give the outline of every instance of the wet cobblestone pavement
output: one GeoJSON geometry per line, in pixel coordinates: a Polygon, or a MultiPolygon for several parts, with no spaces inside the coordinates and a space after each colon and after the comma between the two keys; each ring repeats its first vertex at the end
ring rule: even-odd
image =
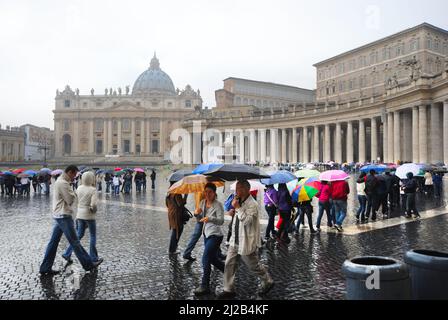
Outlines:
{"type": "MultiPolygon", "coordinates": [[[[159,177],[156,190],[130,196],[114,196],[101,194],[97,223],[98,241],[97,246],[100,257],[104,257],[104,262],[95,273],[84,272],[77,259],[60,274],[53,277],[40,277],[38,271],[51,230],[51,198],[32,194],[29,198],[0,198],[0,299],[195,299],[193,292],[200,283],[202,272],[200,260],[186,264],[181,256],[170,258],[168,254],[169,233],[166,213],[154,207],[163,208],[165,191],[167,186],[166,179],[159,177]]],[[[277,284],[265,299],[344,299],[345,289],[344,279],[341,273],[341,266],[345,259],[360,255],[381,255],[395,257],[402,261],[405,251],[414,248],[430,248],[448,252],[448,214],[355,235],[323,233],[311,236],[307,230],[294,237],[288,247],[269,242],[261,251],[261,260],[267,266],[277,284]]],[[[257,299],[258,280],[243,267],[238,271],[236,283],[237,299],[257,299]]],[[[60,244],[54,268],[63,270],[65,261],[60,257],[68,242],[63,239],[60,244]]],[[[180,250],[185,247],[195,223],[191,220],[186,227],[180,241],[180,250]]],[[[212,271],[212,289],[222,290],[222,274],[218,271],[212,271]]],[[[419,200],[420,209],[438,208],[442,204],[419,200]]],[[[193,253],[199,259],[204,248],[201,240],[193,253]]],[[[354,207],[350,205],[346,224],[353,223],[354,207]]],[[[88,248],[88,234],[81,242],[88,248]]],[[[214,299],[214,295],[209,295],[204,299],[214,299]]],[[[227,191],[219,197],[225,198],[227,191]]]]}

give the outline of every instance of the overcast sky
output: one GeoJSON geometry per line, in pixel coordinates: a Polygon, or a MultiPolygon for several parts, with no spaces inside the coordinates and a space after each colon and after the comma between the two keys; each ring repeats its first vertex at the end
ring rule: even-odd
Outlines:
{"type": "Polygon", "coordinates": [[[336,1],[332,0],[294,1],[280,0],[270,1],[250,0],[132,1],[83,1],[24,1],[0,0],[0,124],[14,126],[28,123],[53,128],[53,109],[56,89],[63,90],[66,84],[80,89],[81,94],[89,94],[92,87],[99,94],[103,94],[105,88],[131,86],[140,74],[147,68],[155,50],[162,68],[173,80],[175,87],[184,88],[187,83],[201,91],[205,106],[214,107],[214,91],[222,87],[222,80],[231,76],[315,89],[315,63],[410,27],[426,22],[448,30],[448,2],[444,0],[358,0],[336,1]]]}

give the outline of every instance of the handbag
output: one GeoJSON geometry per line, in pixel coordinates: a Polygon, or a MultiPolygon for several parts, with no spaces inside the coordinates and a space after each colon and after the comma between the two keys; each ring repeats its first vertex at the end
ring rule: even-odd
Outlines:
{"type": "Polygon", "coordinates": [[[193,216],[193,215],[188,208],[184,207],[183,210],[182,214],[182,218],[183,224],[186,224],[193,216]]]}

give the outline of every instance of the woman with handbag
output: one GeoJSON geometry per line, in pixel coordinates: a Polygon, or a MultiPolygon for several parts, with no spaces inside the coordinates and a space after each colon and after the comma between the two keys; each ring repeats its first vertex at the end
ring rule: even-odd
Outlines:
{"type": "MultiPolygon", "coordinates": [[[[93,172],[88,171],[83,174],[81,180],[81,186],[77,187],[76,193],[78,201],[77,219],[76,222],[78,239],[81,240],[85,233],[85,229],[88,228],[90,236],[90,256],[94,262],[99,261],[98,255],[96,247],[96,223],[97,201],[97,194],[95,176],[93,172]]],[[[67,262],[72,263],[71,256],[73,249],[70,245],[62,256],[67,262]]]]}
{"type": "Polygon", "coordinates": [[[210,293],[209,285],[212,265],[222,272],[224,272],[224,262],[219,258],[220,246],[223,240],[223,234],[220,226],[224,224],[224,206],[217,200],[216,187],[213,183],[207,183],[204,190],[205,199],[201,201],[199,208],[196,209],[195,214],[198,219],[203,223],[203,227],[202,232],[204,236],[204,251],[202,261],[203,273],[201,285],[198,289],[194,291],[194,295],[202,295],[210,293]]]}
{"type": "Polygon", "coordinates": [[[274,226],[275,216],[277,215],[278,201],[277,191],[275,189],[273,185],[267,185],[266,190],[264,194],[264,202],[266,211],[268,215],[268,223],[265,234],[265,239],[268,240],[275,237],[277,233],[276,232],[274,226]]]}
{"type": "MultiPolygon", "coordinates": [[[[171,231],[171,235],[169,247],[169,254],[178,254],[177,248],[180,237],[183,231],[184,221],[184,213],[186,210],[185,206],[186,202],[186,198],[179,194],[168,194],[165,200],[168,211],[168,215],[169,227],[171,231]]],[[[175,184],[171,181],[171,185],[175,184]]]]}

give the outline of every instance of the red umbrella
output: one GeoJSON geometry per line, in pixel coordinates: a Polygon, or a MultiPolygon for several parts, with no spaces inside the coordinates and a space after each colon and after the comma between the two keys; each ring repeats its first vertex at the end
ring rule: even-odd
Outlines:
{"type": "Polygon", "coordinates": [[[13,173],[17,175],[22,173],[27,169],[21,168],[20,169],[16,169],[12,171],[13,173]]]}
{"type": "Polygon", "coordinates": [[[122,171],[122,168],[116,167],[114,170],[115,172],[122,171]]]}

